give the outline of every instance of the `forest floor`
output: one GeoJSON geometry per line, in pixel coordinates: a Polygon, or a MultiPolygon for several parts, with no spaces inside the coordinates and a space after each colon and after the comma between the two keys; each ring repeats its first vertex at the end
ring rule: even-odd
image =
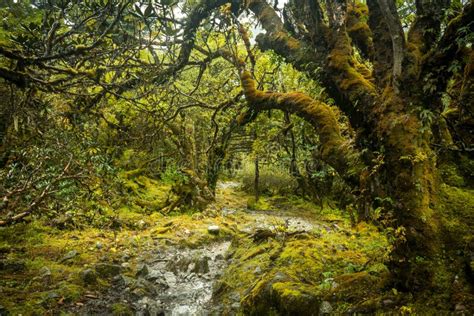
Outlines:
{"type": "MultiPolygon", "coordinates": [[[[348,215],[333,209],[323,209],[299,198],[278,196],[262,197],[257,204],[251,196],[239,190],[237,182],[224,182],[219,184],[216,201],[201,213],[164,216],[156,212],[144,214],[133,209],[121,213],[119,229],[82,227],[58,229],[41,220],[0,229],[0,315],[90,314],[133,315],[197,315],[218,314],[231,315],[240,313],[260,315],[271,314],[271,308],[280,314],[313,315],[320,313],[395,311],[407,313],[420,308],[409,304],[406,296],[391,288],[388,282],[389,271],[385,265],[390,248],[387,238],[375,226],[363,223],[351,228],[348,215]]],[[[441,306],[423,306],[424,311],[434,311],[441,306]]]]}

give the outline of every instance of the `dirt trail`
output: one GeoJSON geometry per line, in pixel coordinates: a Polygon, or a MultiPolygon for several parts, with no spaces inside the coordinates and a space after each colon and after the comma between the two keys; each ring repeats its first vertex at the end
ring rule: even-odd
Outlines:
{"type": "MultiPolygon", "coordinates": [[[[228,239],[204,245],[192,249],[173,244],[165,246],[161,245],[138,258],[138,265],[134,276],[117,275],[112,281],[112,285],[108,292],[97,300],[90,301],[78,312],[88,314],[103,314],[114,303],[115,309],[123,307],[137,315],[169,315],[174,316],[219,314],[219,306],[213,306],[213,287],[232,260],[231,255],[227,253],[231,243],[228,239]]],[[[246,201],[238,191],[239,182],[220,182],[218,186],[217,203],[211,207],[219,217],[227,218],[231,215],[245,214],[248,222],[239,227],[239,232],[250,235],[256,231],[263,230],[275,231],[283,227],[287,231],[301,232],[313,230],[318,224],[304,218],[277,211],[266,212],[250,210],[246,207],[246,201]]],[[[238,310],[238,301],[234,307],[238,310]]]]}

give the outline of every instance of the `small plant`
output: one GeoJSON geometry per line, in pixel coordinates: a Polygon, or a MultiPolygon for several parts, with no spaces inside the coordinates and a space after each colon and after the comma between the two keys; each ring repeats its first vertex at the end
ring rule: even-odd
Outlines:
{"type": "Polygon", "coordinates": [[[172,164],[168,165],[165,171],[161,176],[162,181],[166,184],[173,185],[171,184],[179,183],[183,183],[187,180],[187,176],[183,173],[180,170],[176,165],[172,164]]]}

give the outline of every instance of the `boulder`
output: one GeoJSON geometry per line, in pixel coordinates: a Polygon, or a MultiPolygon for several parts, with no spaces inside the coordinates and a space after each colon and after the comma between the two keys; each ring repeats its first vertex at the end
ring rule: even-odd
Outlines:
{"type": "Polygon", "coordinates": [[[103,263],[99,263],[95,265],[95,270],[97,273],[99,277],[113,277],[121,273],[121,266],[115,264],[103,263]]]}
{"type": "Polygon", "coordinates": [[[84,283],[85,285],[89,285],[94,284],[97,282],[97,274],[91,269],[86,269],[80,272],[80,274],[81,279],[84,283]]]}
{"type": "Polygon", "coordinates": [[[220,233],[220,227],[217,225],[209,225],[208,227],[208,231],[210,234],[217,235],[220,233]]]}

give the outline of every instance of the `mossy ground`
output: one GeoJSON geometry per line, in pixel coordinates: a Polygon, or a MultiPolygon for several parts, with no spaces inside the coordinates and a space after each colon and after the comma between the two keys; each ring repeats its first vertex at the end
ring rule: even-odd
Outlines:
{"type": "MultiPolygon", "coordinates": [[[[453,311],[449,301],[454,299],[470,309],[469,285],[459,284],[460,290],[453,289],[453,277],[462,270],[450,271],[443,262],[419,257],[431,265],[438,287],[423,297],[415,298],[409,293],[400,293],[390,286],[390,272],[385,264],[388,260],[391,245],[385,233],[371,224],[361,223],[352,228],[348,214],[329,208],[323,208],[296,197],[274,196],[262,196],[258,203],[249,195],[234,188],[220,188],[214,203],[201,213],[174,214],[166,216],[135,204],[119,206],[116,215],[121,226],[114,228],[107,226],[100,228],[88,227],[59,229],[46,220],[37,220],[0,229],[0,258],[3,262],[18,263],[13,268],[0,270],[0,304],[13,315],[42,315],[68,311],[107,290],[112,282],[106,276],[91,284],[85,284],[80,273],[99,262],[120,263],[126,254],[130,266],[124,269],[124,274],[133,273],[138,260],[152,254],[157,247],[196,247],[223,239],[233,240],[228,256],[229,264],[220,280],[215,282],[215,300],[220,304],[231,306],[237,296],[243,313],[259,315],[298,313],[310,314],[315,312],[324,301],[330,303],[334,313],[353,312],[383,313],[388,312],[424,314],[453,311]],[[313,229],[297,232],[287,230],[284,219],[289,217],[310,223],[313,229]],[[256,240],[252,234],[263,217],[275,234],[267,238],[256,240]],[[207,227],[214,224],[220,227],[219,235],[209,234],[207,227]],[[78,252],[71,259],[64,259],[71,251],[78,252]]],[[[445,230],[445,237],[454,244],[472,245],[473,191],[442,185],[440,203],[445,230]]],[[[147,184],[139,186],[135,195],[158,201],[167,197],[160,191],[165,188],[153,180],[141,176],[140,181],[147,184]]],[[[125,306],[114,304],[108,312],[127,316],[131,312],[125,306]]],[[[463,262],[456,262],[456,267],[462,267],[463,262]]]]}
{"type": "Polygon", "coordinates": [[[227,269],[223,278],[217,285],[218,300],[229,301],[238,293],[245,313],[258,314],[269,312],[269,306],[274,306],[279,313],[304,312],[300,309],[291,309],[303,306],[314,309],[317,304],[325,300],[334,302],[334,311],[343,312],[360,305],[362,300],[373,299],[375,303],[382,300],[389,273],[384,263],[389,253],[390,247],[386,237],[373,226],[363,223],[354,228],[351,227],[349,217],[338,210],[321,209],[313,204],[297,198],[290,199],[282,197],[264,197],[264,212],[271,222],[272,216],[293,216],[310,221],[315,226],[311,231],[296,233],[281,231],[276,237],[256,242],[248,234],[234,240],[232,247],[232,263],[227,269]],[[282,278],[275,281],[275,277],[282,278]],[[270,291],[272,297],[267,296],[270,291]]]}

